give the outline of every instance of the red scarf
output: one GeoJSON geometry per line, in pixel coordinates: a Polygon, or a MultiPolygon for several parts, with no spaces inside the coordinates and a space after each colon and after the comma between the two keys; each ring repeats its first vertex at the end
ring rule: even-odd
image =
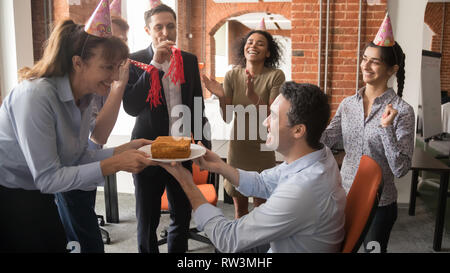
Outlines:
{"type": "Polygon", "coordinates": [[[150,65],[139,62],[132,60],[130,60],[131,63],[137,67],[145,71],[150,74],[150,78],[149,79],[151,87],[149,91],[148,96],[146,102],[149,102],[151,108],[155,107],[155,108],[161,105],[161,97],[162,99],[161,90],[161,84],[159,78],[159,72],[157,68],[152,65],[150,65]]]}

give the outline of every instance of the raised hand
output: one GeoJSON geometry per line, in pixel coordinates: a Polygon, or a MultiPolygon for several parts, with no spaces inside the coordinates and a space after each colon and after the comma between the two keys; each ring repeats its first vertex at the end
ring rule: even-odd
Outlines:
{"type": "Polygon", "coordinates": [[[222,98],[225,96],[224,91],[224,90],[221,84],[215,80],[212,80],[205,75],[202,75],[202,78],[206,88],[212,93],[220,98],[222,98]]]}
{"type": "Polygon", "coordinates": [[[175,47],[175,42],[168,40],[167,40],[158,44],[157,48],[156,46],[156,51],[154,57],[154,59],[157,63],[162,64],[166,61],[170,61],[170,58],[172,53],[171,49],[174,45],[175,47]]]}
{"type": "Polygon", "coordinates": [[[383,114],[380,120],[380,123],[382,127],[386,127],[392,125],[393,121],[397,115],[398,113],[398,111],[397,110],[393,108],[392,104],[388,104],[385,109],[383,114]]]}

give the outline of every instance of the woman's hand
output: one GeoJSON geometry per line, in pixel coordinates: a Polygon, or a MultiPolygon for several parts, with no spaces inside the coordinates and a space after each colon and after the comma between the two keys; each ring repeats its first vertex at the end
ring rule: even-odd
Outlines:
{"type": "Polygon", "coordinates": [[[392,125],[393,121],[397,115],[398,113],[398,111],[392,107],[392,104],[388,104],[386,107],[384,112],[381,118],[380,123],[383,128],[392,125]]]}
{"type": "Polygon", "coordinates": [[[153,141],[152,140],[142,139],[137,139],[130,141],[131,142],[122,145],[115,148],[114,153],[114,155],[116,155],[129,150],[136,150],[144,146],[152,144],[153,141]]]}
{"type": "Polygon", "coordinates": [[[130,59],[127,59],[119,68],[119,80],[114,82],[113,81],[113,85],[111,91],[116,91],[114,90],[122,91],[122,94],[125,89],[124,87],[125,87],[128,82],[129,78],[129,73],[130,59]]]}
{"type": "Polygon", "coordinates": [[[222,98],[225,96],[224,91],[224,90],[221,84],[215,80],[212,80],[205,75],[202,75],[202,78],[206,88],[212,93],[220,98],[222,98]]]}
{"type": "Polygon", "coordinates": [[[144,169],[149,166],[155,166],[159,164],[149,159],[145,152],[134,150],[128,150],[120,153],[111,157],[100,162],[101,169],[104,176],[107,176],[115,173],[119,171],[124,171],[136,174],[140,172],[144,169]]]}

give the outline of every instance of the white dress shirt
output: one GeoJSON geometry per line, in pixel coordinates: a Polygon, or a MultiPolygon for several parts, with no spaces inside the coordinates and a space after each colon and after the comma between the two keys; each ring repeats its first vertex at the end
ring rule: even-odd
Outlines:
{"type": "MultiPolygon", "coordinates": [[[[164,91],[165,98],[167,103],[167,108],[169,116],[169,135],[173,135],[172,132],[172,125],[181,117],[172,117],[171,113],[173,108],[178,105],[182,105],[181,86],[179,83],[175,84],[171,81],[170,77],[166,77],[170,67],[170,62],[166,60],[163,64],[157,63],[154,58],[151,62],[151,65],[155,66],[157,69],[162,70],[165,74],[161,80],[164,91]]],[[[156,55],[156,50],[152,43],[152,48],[156,55]]],[[[175,136],[181,136],[178,132],[175,136]]]]}
{"type": "Polygon", "coordinates": [[[194,218],[199,230],[204,230],[208,237],[220,252],[238,252],[270,243],[269,252],[339,252],[344,236],[344,214],[346,198],[345,192],[342,186],[338,166],[329,148],[325,147],[322,149],[304,156],[290,164],[284,163],[271,169],[265,170],[261,174],[239,170],[239,185],[238,190],[245,195],[267,199],[266,203],[254,209],[248,214],[239,219],[229,221],[218,208],[208,204],[204,204],[197,208],[194,214],[194,218]]]}

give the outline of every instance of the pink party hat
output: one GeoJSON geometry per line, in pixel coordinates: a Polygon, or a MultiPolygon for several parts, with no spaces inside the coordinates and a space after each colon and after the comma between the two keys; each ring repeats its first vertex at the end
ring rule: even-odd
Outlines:
{"type": "Polygon", "coordinates": [[[162,4],[163,3],[159,0],[150,0],[150,8],[152,9],[162,4]]]}
{"type": "Polygon", "coordinates": [[[112,36],[111,23],[109,0],[101,0],[101,1],[87,23],[85,27],[85,32],[91,35],[99,37],[108,37],[112,36]]]}
{"type": "Polygon", "coordinates": [[[263,17],[258,27],[258,30],[263,30],[265,31],[266,29],[266,25],[265,20],[263,17]]]}
{"type": "Polygon", "coordinates": [[[395,45],[395,42],[392,27],[390,18],[388,13],[386,13],[386,16],[374,40],[374,44],[384,47],[391,47],[395,45]]]}
{"type": "Polygon", "coordinates": [[[121,10],[122,4],[121,6],[122,2],[121,0],[115,0],[111,3],[110,8],[111,16],[116,16],[121,17],[122,15],[122,8],[121,10]]]}

